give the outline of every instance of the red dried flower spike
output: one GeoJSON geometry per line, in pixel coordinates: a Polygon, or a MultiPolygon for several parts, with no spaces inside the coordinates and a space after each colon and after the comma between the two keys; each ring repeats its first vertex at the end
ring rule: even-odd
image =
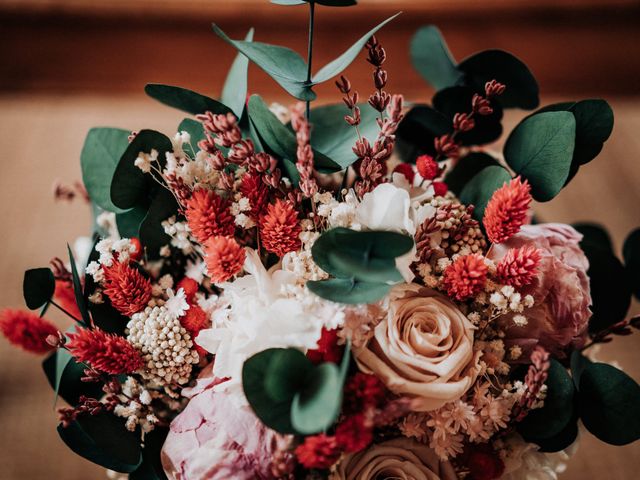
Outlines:
{"type": "Polygon", "coordinates": [[[55,288],[54,297],[57,302],[64,309],[77,318],[81,318],[81,314],[78,308],[73,287],[72,281],[68,279],[55,279],[55,288]]]}
{"type": "Polygon", "coordinates": [[[110,300],[114,308],[124,315],[130,316],[144,309],[150,300],[152,287],[150,281],[146,278],[136,269],[125,263],[114,261],[112,266],[103,266],[105,280],[104,283],[104,292],[110,300]]]}
{"type": "Polygon", "coordinates": [[[320,468],[322,469],[331,467],[338,459],[341,453],[336,441],[335,437],[328,436],[325,434],[312,435],[305,438],[304,442],[295,449],[295,453],[300,464],[306,468],[320,468]]]}
{"type": "Polygon", "coordinates": [[[226,236],[232,236],[235,230],[234,219],[230,212],[228,202],[213,191],[205,189],[197,189],[193,193],[186,205],[185,215],[189,226],[195,238],[203,245],[210,238],[217,235],[226,236]]]}
{"type": "Polygon", "coordinates": [[[251,208],[249,215],[256,221],[268,203],[268,188],[261,176],[252,174],[245,174],[242,178],[240,186],[240,189],[242,196],[248,199],[251,208]]]}
{"type": "Polygon", "coordinates": [[[485,209],[483,221],[489,240],[493,243],[502,243],[518,232],[527,219],[527,213],[532,199],[530,192],[531,188],[527,181],[521,181],[520,177],[516,177],[506,184],[494,192],[485,209]]]}
{"type": "Polygon", "coordinates": [[[0,330],[7,340],[11,343],[27,351],[38,354],[43,354],[49,352],[54,348],[46,340],[49,335],[57,336],[58,330],[52,323],[34,313],[28,311],[20,310],[5,309],[0,314],[0,330]]]}
{"type": "Polygon", "coordinates": [[[87,363],[98,370],[111,375],[116,375],[136,372],[144,366],[144,362],[139,352],[123,337],[107,333],[98,328],[93,329],[81,329],[75,333],[68,333],[69,340],[66,345],[70,352],[78,361],[87,363]]]}
{"type": "Polygon", "coordinates": [[[373,426],[371,421],[369,421],[364,413],[359,413],[347,417],[343,420],[340,423],[336,428],[335,438],[340,448],[346,452],[351,453],[357,452],[367,447],[373,440],[373,426]]]}
{"type": "Polygon", "coordinates": [[[394,168],[393,173],[399,173],[403,175],[410,184],[414,184],[413,183],[415,176],[415,172],[410,164],[406,163],[400,163],[394,168]]]}
{"type": "Polygon", "coordinates": [[[300,248],[301,242],[299,236],[301,232],[301,227],[298,221],[298,213],[291,202],[277,199],[275,203],[268,206],[267,212],[262,219],[260,223],[260,237],[263,247],[268,251],[274,253],[280,257],[284,256],[288,252],[294,251],[300,248]]]}
{"type": "Polygon", "coordinates": [[[537,268],[541,259],[540,252],[534,245],[525,245],[524,247],[509,249],[497,266],[497,275],[500,282],[515,287],[522,287],[528,285],[535,279],[537,272],[537,268]]]}
{"type": "Polygon", "coordinates": [[[484,262],[484,257],[477,254],[472,254],[457,258],[454,262],[445,269],[443,277],[443,285],[449,296],[459,301],[464,301],[474,296],[482,290],[485,284],[488,268],[484,262]]]}
{"type": "Polygon", "coordinates": [[[328,362],[339,363],[342,357],[343,348],[344,347],[338,344],[338,329],[330,330],[323,328],[321,333],[321,337],[318,341],[318,345],[316,349],[308,350],[306,355],[313,363],[318,364],[324,362],[328,362]]]}
{"type": "Polygon", "coordinates": [[[243,267],[246,255],[245,250],[232,237],[216,236],[206,241],[204,245],[205,253],[205,261],[208,273],[211,279],[214,283],[220,283],[228,280],[238,273],[243,267]]]}
{"type": "Polygon", "coordinates": [[[387,403],[386,396],[386,390],[382,382],[377,376],[358,372],[347,381],[344,390],[344,397],[343,408],[346,413],[357,413],[372,408],[378,408],[383,406],[387,403]]]}
{"type": "Polygon", "coordinates": [[[428,180],[432,180],[438,176],[440,172],[438,165],[430,155],[420,155],[416,160],[416,165],[418,172],[423,179],[428,180]]]}

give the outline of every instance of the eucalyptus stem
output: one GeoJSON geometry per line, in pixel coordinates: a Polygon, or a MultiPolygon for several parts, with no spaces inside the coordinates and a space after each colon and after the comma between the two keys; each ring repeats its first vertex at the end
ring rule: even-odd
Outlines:
{"type": "MultiPolygon", "coordinates": [[[[312,72],[313,43],[314,31],[315,9],[315,2],[312,0],[308,2],[309,4],[309,18],[308,41],[307,66],[307,76],[306,83],[311,84],[312,72]]],[[[310,118],[310,100],[306,100],[306,117],[308,121],[310,118]]]]}

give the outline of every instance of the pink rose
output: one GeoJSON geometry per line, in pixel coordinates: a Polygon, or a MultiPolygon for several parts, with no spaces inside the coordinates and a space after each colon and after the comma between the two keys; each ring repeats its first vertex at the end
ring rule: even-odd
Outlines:
{"type": "Polygon", "coordinates": [[[241,393],[214,391],[212,387],[221,382],[211,377],[199,378],[197,386],[182,392],[187,396],[192,396],[190,402],[182,413],[174,419],[170,426],[170,432],[166,440],[161,453],[162,465],[169,479],[176,480],[269,480],[277,477],[276,470],[288,462],[281,454],[286,449],[288,442],[286,438],[265,427],[246,404],[238,397],[241,393]]]}
{"type": "Polygon", "coordinates": [[[390,293],[388,316],[374,328],[374,336],[365,347],[354,348],[354,356],[361,370],[379,377],[392,392],[412,399],[412,408],[419,411],[428,411],[436,409],[449,402],[459,399],[473,384],[479,371],[479,352],[474,352],[474,327],[464,314],[445,296],[431,289],[415,284],[405,284],[395,287],[390,293]]]}
{"type": "Polygon", "coordinates": [[[531,244],[540,250],[541,259],[536,280],[530,285],[524,288],[521,293],[533,295],[536,304],[522,313],[527,320],[526,326],[517,326],[511,321],[512,315],[504,316],[499,320],[506,329],[506,344],[516,344],[523,348],[522,360],[528,360],[529,353],[533,347],[539,344],[556,356],[563,358],[567,347],[579,347],[584,343],[591,311],[589,307],[591,303],[589,279],[586,273],[589,266],[588,260],[578,245],[583,236],[570,226],[562,224],[524,225],[520,232],[504,243],[494,244],[488,257],[497,262],[503,258],[508,249],[531,244]]]}
{"type": "Polygon", "coordinates": [[[434,480],[455,480],[457,476],[453,467],[449,462],[440,461],[436,454],[425,445],[408,438],[397,438],[378,444],[374,444],[366,450],[347,456],[341,460],[336,469],[331,475],[330,480],[365,480],[388,479],[434,480]]]}

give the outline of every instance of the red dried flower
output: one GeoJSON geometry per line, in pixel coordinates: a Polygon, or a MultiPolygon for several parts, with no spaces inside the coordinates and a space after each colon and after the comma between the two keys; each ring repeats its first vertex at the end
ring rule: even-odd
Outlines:
{"type": "Polygon", "coordinates": [[[328,436],[324,434],[305,437],[305,441],[294,450],[300,464],[307,468],[329,468],[337,461],[340,456],[341,452],[337,444],[335,437],[328,436]]]}
{"type": "Polygon", "coordinates": [[[540,252],[534,245],[526,245],[522,247],[509,249],[497,266],[497,275],[500,282],[515,287],[522,287],[530,284],[534,279],[537,273],[537,268],[541,259],[540,252]]]}
{"type": "Polygon", "coordinates": [[[336,430],[335,437],[338,444],[345,452],[351,453],[359,451],[367,447],[373,440],[373,428],[372,424],[363,413],[358,413],[350,416],[341,421],[336,430]]]}
{"type": "Polygon", "coordinates": [[[357,413],[372,408],[379,408],[387,403],[386,394],[387,392],[382,382],[377,376],[358,372],[347,381],[344,388],[344,395],[343,410],[347,413],[357,413]]]}
{"type": "Polygon", "coordinates": [[[505,466],[497,453],[487,444],[480,444],[472,446],[472,450],[465,453],[465,464],[469,469],[469,480],[492,480],[500,478],[504,472],[505,466]]]}
{"type": "Polygon", "coordinates": [[[521,181],[520,177],[516,177],[506,184],[494,192],[485,209],[483,221],[489,240],[493,243],[501,243],[507,240],[513,235],[519,231],[521,226],[526,222],[528,209],[531,201],[530,186],[527,181],[521,181]]]}
{"type": "Polygon", "coordinates": [[[459,301],[463,301],[474,296],[482,290],[485,284],[488,268],[484,262],[484,257],[477,254],[472,254],[459,257],[450,265],[445,269],[443,277],[443,284],[449,296],[459,301]]]}
{"type": "Polygon", "coordinates": [[[92,329],[81,329],[75,333],[68,333],[69,340],[66,345],[70,352],[78,361],[90,364],[93,368],[111,375],[116,375],[136,372],[144,366],[144,362],[138,350],[123,337],[113,334],[109,334],[98,328],[92,329]]]}
{"type": "Polygon", "coordinates": [[[238,244],[234,238],[222,236],[214,236],[206,241],[204,245],[205,253],[205,261],[208,273],[211,279],[214,283],[219,283],[227,281],[239,272],[243,267],[246,255],[245,250],[238,244]]]}
{"type": "Polygon", "coordinates": [[[64,279],[56,279],[54,297],[61,307],[77,318],[81,318],[81,314],[78,308],[72,282],[66,278],[64,279]]]}
{"type": "Polygon", "coordinates": [[[52,323],[32,312],[21,310],[4,309],[0,314],[0,330],[10,343],[30,352],[40,354],[46,353],[54,348],[46,340],[49,335],[53,335],[57,336],[58,330],[52,323]]]}
{"type": "Polygon", "coordinates": [[[446,183],[444,182],[433,182],[434,196],[445,196],[448,191],[448,187],[446,183]]]}
{"type": "Polygon", "coordinates": [[[131,244],[134,246],[135,250],[134,252],[130,254],[130,256],[131,260],[136,261],[140,260],[142,258],[143,254],[143,249],[141,243],[139,239],[135,237],[131,237],[130,240],[131,244]]]}
{"type": "Polygon", "coordinates": [[[224,236],[232,236],[235,230],[234,219],[229,210],[229,202],[221,197],[212,190],[202,189],[197,189],[193,193],[186,205],[185,215],[189,226],[195,238],[203,245],[210,238],[217,235],[224,236]]]}
{"type": "Polygon", "coordinates": [[[136,269],[125,263],[114,261],[112,266],[104,266],[103,269],[105,279],[104,284],[104,292],[110,300],[114,308],[124,315],[130,316],[144,309],[147,305],[151,297],[151,282],[146,278],[136,269]]]}
{"type": "Polygon", "coordinates": [[[275,203],[268,206],[267,212],[260,222],[260,234],[263,247],[268,251],[274,253],[280,257],[284,256],[288,252],[294,251],[300,248],[301,242],[299,236],[301,232],[301,227],[298,220],[298,213],[291,202],[277,199],[275,203]]]}
{"type": "Polygon", "coordinates": [[[437,177],[440,172],[438,165],[430,155],[420,155],[416,160],[416,165],[418,172],[423,179],[428,180],[432,180],[437,177]]]}
{"type": "Polygon", "coordinates": [[[177,285],[178,291],[181,287],[184,290],[187,301],[191,302],[199,289],[199,284],[193,279],[188,277],[184,277],[177,285]]]}
{"type": "Polygon", "coordinates": [[[208,352],[198,345],[195,340],[201,330],[210,326],[209,319],[205,311],[198,305],[190,302],[190,307],[182,317],[180,317],[180,323],[189,333],[195,344],[197,352],[203,357],[208,352]]]}
{"type": "Polygon", "coordinates": [[[255,220],[259,218],[268,202],[268,188],[260,175],[246,174],[241,179],[240,189],[242,196],[248,199],[251,208],[249,215],[255,220]]]}
{"type": "Polygon", "coordinates": [[[415,172],[410,164],[406,163],[400,163],[394,168],[393,173],[399,173],[405,176],[406,180],[412,185],[415,177],[415,172]]]}
{"type": "Polygon", "coordinates": [[[306,355],[312,362],[316,364],[324,362],[328,362],[339,363],[342,357],[343,347],[338,344],[338,329],[330,330],[323,328],[321,333],[321,337],[318,341],[318,347],[315,349],[308,350],[306,355]]]}

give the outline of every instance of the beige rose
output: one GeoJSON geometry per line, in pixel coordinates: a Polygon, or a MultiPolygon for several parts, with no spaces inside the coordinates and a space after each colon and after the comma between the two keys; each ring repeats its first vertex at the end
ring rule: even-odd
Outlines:
{"type": "Polygon", "coordinates": [[[374,444],[366,450],[347,456],[340,462],[331,476],[329,480],[367,480],[388,479],[411,480],[453,480],[457,478],[455,471],[450,463],[440,461],[435,453],[425,445],[407,438],[398,438],[378,444],[374,444]]]}
{"type": "Polygon", "coordinates": [[[375,327],[374,336],[365,347],[353,351],[361,370],[379,377],[392,392],[414,399],[413,409],[420,411],[428,411],[436,409],[449,402],[460,398],[472,385],[479,371],[478,361],[480,354],[473,351],[473,325],[448,298],[433,290],[414,284],[404,285],[392,289],[388,317],[375,327]]]}

